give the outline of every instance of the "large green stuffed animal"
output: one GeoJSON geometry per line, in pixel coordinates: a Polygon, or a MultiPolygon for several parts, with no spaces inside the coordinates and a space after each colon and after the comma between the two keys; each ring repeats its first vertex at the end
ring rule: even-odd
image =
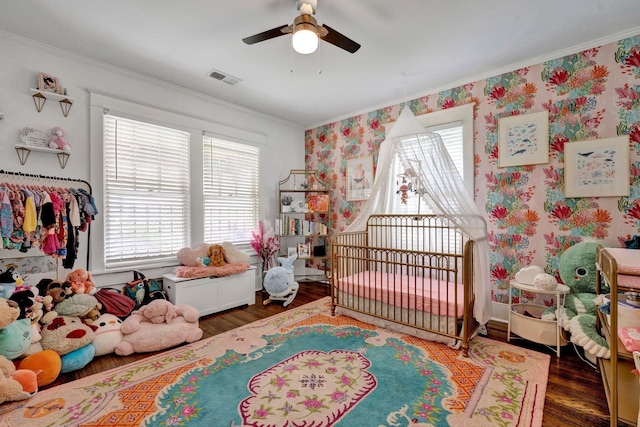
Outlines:
{"type": "MultiPolygon", "coordinates": [[[[587,355],[604,358],[610,358],[610,352],[607,341],[598,334],[596,327],[596,314],[597,306],[595,301],[597,297],[596,293],[596,249],[600,242],[582,242],[574,245],[565,250],[560,257],[559,264],[559,273],[563,283],[571,289],[571,293],[566,296],[564,310],[557,313],[558,323],[571,334],[571,341],[575,344],[583,347],[587,355]]],[[[543,318],[550,319],[555,317],[553,312],[546,312],[543,318]]],[[[608,292],[608,289],[602,289],[602,292],[608,292]]]]}

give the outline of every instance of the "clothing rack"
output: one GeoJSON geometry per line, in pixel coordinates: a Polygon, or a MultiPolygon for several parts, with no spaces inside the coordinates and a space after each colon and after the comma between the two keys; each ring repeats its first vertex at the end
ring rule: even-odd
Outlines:
{"type": "MultiPolygon", "coordinates": [[[[52,176],[19,172],[8,171],[0,169],[0,183],[5,181],[6,177],[15,177],[35,180],[50,181],[77,182],[86,186],[88,193],[92,195],[92,185],[87,181],[82,179],[52,176]]],[[[90,252],[90,238],[91,224],[88,224],[86,234],[87,244],[86,267],[89,268],[90,252]]],[[[16,178],[12,178],[13,181],[16,178]]]]}

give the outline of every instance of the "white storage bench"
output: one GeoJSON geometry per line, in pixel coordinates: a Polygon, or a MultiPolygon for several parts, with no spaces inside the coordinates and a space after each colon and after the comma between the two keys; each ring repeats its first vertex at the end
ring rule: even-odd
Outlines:
{"type": "Polygon", "coordinates": [[[178,277],[172,274],[163,274],[163,286],[172,304],[187,304],[196,308],[202,316],[240,306],[255,304],[255,266],[242,273],[221,277],[187,278],[178,277]]]}

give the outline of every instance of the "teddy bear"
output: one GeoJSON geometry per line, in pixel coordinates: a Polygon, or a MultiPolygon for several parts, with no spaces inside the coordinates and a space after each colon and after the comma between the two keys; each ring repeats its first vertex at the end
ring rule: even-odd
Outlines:
{"type": "Polygon", "coordinates": [[[25,400],[31,397],[37,390],[36,372],[24,369],[17,370],[14,364],[4,356],[0,356],[0,403],[11,401],[25,400]]]}
{"type": "Polygon", "coordinates": [[[95,287],[93,279],[91,273],[81,268],[74,270],[67,274],[65,281],[70,283],[73,293],[78,294],[86,293],[87,294],[94,294],[97,290],[95,287]]]}
{"type": "Polygon", "coordinates": [[[102,305],[99,301],[90,311],[82,316],[82,319],[87,323],[91,324],[101,316],[102,305]]]}
{"type": "Polygon", "coordinates": [[[20,313],[20,308],[16,302],[5,298],[0,297],[0,328],[4,328],[13,322],[19,317],[20,313]]]}
{"type": "Polygon", "coordinates": [[[159,299],[152,301],[134,312],[122,322],[121,331],[124,339],[116,346],[115,351],[116,355],[126,356],[136,352],[148,352],[161,350],[187,342],[193,342],[202,338],[203,332],[198,323],[199,315],[198,309],[186,304],[175,305],[166,300],[159,299]]]}
{"type": "Polygon", "coordinates": [[[70,151],[70,146],[66,139],[66,132],[60,127],[53,127],[52,132],[53,136],[48,139],[47,144],[48,148],[67,151],[70,151]]]}
{"type": "Polygon", "coordinates": [[[219,267],[226,265],[225,258],[225,251],[222,245],[217,244],[209,245],[208,252],[208,257],[210,261],[209,265],[219,267]]]}
{"type": "MultiPolygon", "coordinates": [[[[40,282],[35,286],[38,288],[40,296],[50,296],[54,305],[60,302],[69,296],[73,293],[71,285],[69,282],[64,282],[57,280],[45,278],[40,280],[40,282]]],[[[51,307],[47,308],[45,304],[45,311],[51,311],[51,307]]]]}

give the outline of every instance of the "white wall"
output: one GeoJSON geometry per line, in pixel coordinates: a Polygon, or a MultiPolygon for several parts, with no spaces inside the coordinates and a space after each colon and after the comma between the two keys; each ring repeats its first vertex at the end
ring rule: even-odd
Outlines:
{"type": "MultiPolygon", "coordinates": [[[[304,131],[302,127],[222,102],[212,98],[159,81],[0,32],[0,110],[6,116],[0,122],[0,170],[83,179],[92,183],[97,202],[101,204],[101,189],[91,182],[97,171],[91,171],[90,162],[101,162],[101,143],[91,131],[90,122],[89,91],[98,93],[193,119],[266,136],[261,181],[261,199],[262,218],[276,218],[278,206],[276,191],[278,180],[285,178],[291,168],[304,168],[304,131]],[[54,154],[32,152],[25,166],[21,166],[13,145],[19,142],[18,131],[25,127],[32,127],[48,133],[55,125],[67,130],[67,138],[71,145],[71,156],[65,169],[61,168],[54,154]],[[37,87],[37,72],[44,72],[57,77],[75,101],[68,116],[64,117],[57,102],[48,99],[41,113],[36,111],[29,89],[37,87]]],[[[99,285],[126,282],[131,274],[95,277],[99,285]]],[[[82,244],[76,268],[86,268],[86,235],[81,235],[82,244]]],[[[99,214],[92,228],[91,239],[100,245],[103,236],[99,233],[101,216],[99,214]]],[[[18,251],[2,250],[0,258],[14,257],[18,251]]],[[[155,277],[162,271],[147,271],[149,277],[155,277]]],[[[59,275],[64,278],[66,271],[60,271],[59,275]]]]}

